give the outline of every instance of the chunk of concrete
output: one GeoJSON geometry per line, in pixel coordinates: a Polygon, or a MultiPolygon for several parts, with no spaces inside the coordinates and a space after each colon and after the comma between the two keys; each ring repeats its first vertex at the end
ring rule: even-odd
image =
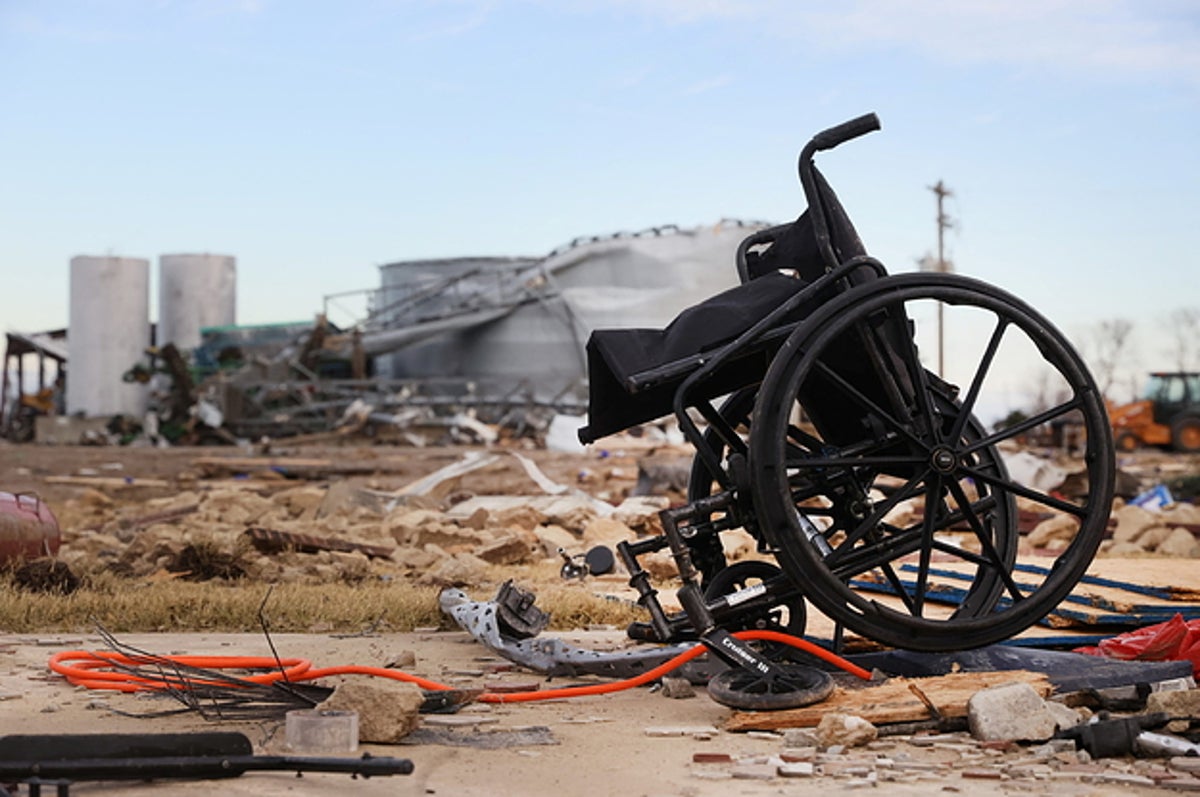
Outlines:
{"type": "Polygon", "coordinates": [[[415,684],[388,679],[344,680],[336,686],[332,695],[318,707],[323,710],[354,711],[358,713],[358,735],[361,742],[384,744],[393,744],[399,742],[415,728],[419,721],[419,711],[424,699],[421,689],[415,684]]]}
{"type": "Polygon", "coordinates": [[[1159,691],[1152,692],[1147,696],[1146,705],[1146,713],[1165,713],[1174,718],[1200,719],[1200,689],[1191,689],[1187,690],[1159,691]]]}
{"type": "Polygon", "coordinates": [[[1058,721],[1039,694],[1029,684],[1022,682],[1013,682],[979,690],[968,701],[968,726],[973,737],[982,741],[1044,741],[1052,737],[1058,727],[1058,721]]]}
{"type": "Polygon", "coordinates": [[[1064,513],[1055,515],[1038,524],[1027,536],[1027,542],[1035,548],[1059,547],[1051,544],[1056,543],[1069,543],[1075,536],[1079,528],[1079,521],[1073,516],[1064,513]]]}
{"type": "Polygon", "coordinates": [[[625,524],[612,518],[597,517],[590,520],[585,526],[582,533],[582,538],[585,544],[592,546],[602,544],[614,547],[619,543],[636,539],[636,532],[625,524]]]}
{"type": "Polygon", "coordinates": [[[848,748],[864,745],[878,738],[878,729],[867,720],[855,715],[833,712],[823,716],[816,729],[816,735],[821,745],[826,748],[840,745],[848,748]]]}
{"type": "Polygon", "coordinates": [[[1200,545],[1191,531],[1182,527],[1177,527],[1156,547],[1156,552],[1163,555],[1181,558],[1200,558],[1200,545]]]}
{"type": "Polygon", "coordinates": [[[1117,509],[1111,514],[1117,523],[1112,536],[1114,543],[1135,542],[1147,529],[1160,524],[1161,518],[1154,513],[1135,505],[1130,504],[1117,509]]]}
{"type": "Polygon", "coordinates": [[[541,547],[545,558],[558,558],[557,551],[562,548],[572,553],[581,543],[578,537],[560,526],[554,525],[537,526],[533,531],[541,547]]]}
{"type": "Polygon", "coordinates": [[[1055,719],[1057,730],[1066,730],[1074,727],[1080,724],[1084,719],[1082,715],[1075,709],[1053,700],[1047,700],[1042,702],[1047,710],[1055,719]]]}
{"type": "Polygon", "coordinates": [[[475,555],[487,562],[492,564],[507,565],[524,563],[529,561],[531,557],[531,549],[529,543],[519,535],[511,535],[500,538],[494,542],[483,545],[475,551],[475,555]]]}
{"type": "Polygon", "coordinates": [[[686,699],[695,697],[696,694],[695,689],[688,679],[684,678],[667,676],[662,678],[661,683],[662,687],[661,692],[664,697],[675,699],[686,699]]]}

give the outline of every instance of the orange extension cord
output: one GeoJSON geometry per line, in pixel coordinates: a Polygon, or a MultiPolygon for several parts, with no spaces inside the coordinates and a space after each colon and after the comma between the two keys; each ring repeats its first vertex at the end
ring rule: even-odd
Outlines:
{"type": "MultiPolygon", "coordinates": [[[[308,660],[296,658],[278,659],[269,657],[220,656],[162,656],[162,660],[181,666],[215,670],[235,669],[261,672],[236,677],[258,684],[306,682],[328,677],[353,674],[387,678],[413,683],[425,690],[443,691],[455,688],[397,670],[379,667],[354,665],[314,668],[308,660]]],[[[179,679],[167,673],[160,679],[124,672],[120,668],[147,664],[146,659],[115,653],[76,650],[56,653],[49,659],[49,668],[67,679],[72,685],[126,692],[159,691],[182,688],[179,679]]],[[[705,646],[700,644],[633,678],[599,684],[513,693],[484,693],[477,700],[492,703],[528,702],[613,693],[650,683],[705,652],[705,646]]],[[[812,654],[863,680],[870,680],[870,672],[804,639],[778,632],[762,630],[737,632],[734,636],[743,640],[761,640],[783,643],[812,654]]]]}

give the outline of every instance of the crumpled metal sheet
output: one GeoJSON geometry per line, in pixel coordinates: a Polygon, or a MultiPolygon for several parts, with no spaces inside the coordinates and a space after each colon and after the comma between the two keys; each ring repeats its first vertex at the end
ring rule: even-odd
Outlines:
{"type": "MultiPolygon", "coordinates": [[[[591,675],[621,679],[635,677],[694,647],[695,643],[644,647],[623,651],[594,651],[578,647],[554,638],[517,639],[504,635],[497,620],[497,606],[495,601],[473,601],[461,590],[450,588],[440,592],[439,601],[442,611],[453,619],[476,640],[504,658],[529,669],[550,676],[567,676],[591,675]]],[[[687,678],[695,683],[705,683],[713,673],[726,667],[720,663],[710,663],[707,657],[701,657],[681,666],[673,675],[687,678]]]]}

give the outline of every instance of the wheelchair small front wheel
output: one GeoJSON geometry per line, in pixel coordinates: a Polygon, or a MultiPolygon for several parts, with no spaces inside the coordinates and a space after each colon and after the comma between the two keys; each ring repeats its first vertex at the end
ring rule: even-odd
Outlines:
{"type": "Polygon", "coordinates": [[[772,679],[744,668],[737,667],[722,671],[711,678],[708,684],[708,691],[713,700],[723,705],[740,710],[755,711],[789,709],[812,705],[828,698],[834,690],[834,680],[828,672],[810,666],[791,663],[774,663],[777,673],[772,679]]]}

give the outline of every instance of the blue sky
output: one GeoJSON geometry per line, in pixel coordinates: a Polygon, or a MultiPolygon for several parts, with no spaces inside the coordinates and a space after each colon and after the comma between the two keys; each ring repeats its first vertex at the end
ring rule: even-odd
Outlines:
{"type": "Polygon", "coordinates": [[[0,327],[25,331],[66,325],[68,260],[79,253],[149,257],[176,252],[217,252],[238,257],[238,321],[249,323],[311,318],[325,294],[376,286],[380,263],[427,256],[543,254],[577,236],[734,218],[785,221],[804,207],[795,175],[795,155],[813,132],[870,110],[880,114],[883,130],[820,158],[871,252],[900,272],[937,246],[932,184],[941,178],[953,191],[948,253],[959,271],[997,284],[1024,298],[1081,342],[1102,319],[1125,318],[1135,324],[1136,368],[1168,367],[1161,320],[1174,308],[1200,306],[1200,5],[1192,0],[869,0],[833,3],[792,0],[353,0],[338,3],[273,0],[0,0],[0,327]]]}

